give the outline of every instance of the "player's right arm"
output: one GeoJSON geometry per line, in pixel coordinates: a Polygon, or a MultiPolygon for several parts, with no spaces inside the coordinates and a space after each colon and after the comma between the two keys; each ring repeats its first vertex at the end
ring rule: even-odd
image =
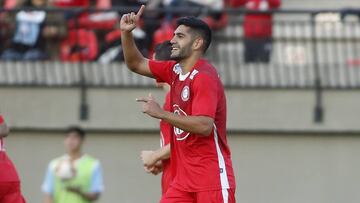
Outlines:
{"type": "Polygon", "coordinates": [[[44,193],[44,203],[53,203],[53,199],[54,185],[54,181],[55,179],[53,167],[53,162],[50,162],[47,168],[45,178],[41,188],[43,193],[44,193]]]}
{"type": "Polygon", "coordinates": [[[150,69],[148,64],[149,60],[142,55],[138,49],[136,45],[133,37],[132,32],[136,27],[139,20],[141,16],[144,11],[145,7],[146,6],[142,5],[137,13],[132,12],[127,14],[124,14],[121,18],[120,24],[121,34],[121,41],[125,62],[128,68],[133,72],[149,77],[154,77],[150,69]]]}

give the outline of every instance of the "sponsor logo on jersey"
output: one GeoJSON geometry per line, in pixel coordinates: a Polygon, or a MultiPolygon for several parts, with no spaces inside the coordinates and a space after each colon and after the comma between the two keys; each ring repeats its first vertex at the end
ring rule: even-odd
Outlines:
{"type": "MultiPolygon", "coordinates": [[[[176,137],[176,139],[179,141],[184,140],[191,134],[188,132],[186,132],[179,128],[175,127],[174,128],[174,133],[176,137]]],[[[183,111],[179,106],[179,105],[174,104],[173,109],[174,107],[174,113],[178,115],[187,116],[186,112],[183,111]]]]}

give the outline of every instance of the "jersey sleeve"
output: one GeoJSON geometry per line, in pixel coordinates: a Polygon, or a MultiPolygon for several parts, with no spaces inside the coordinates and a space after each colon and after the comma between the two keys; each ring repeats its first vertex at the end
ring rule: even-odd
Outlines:
{"type": "Polygon", "coordinates": [[[53,168],[51,163],[50,163],[47,169],[44,181],[42,185],[42,192],[46,194],[53,194],[54,186],[54,178],[55,180],[54,172],[53,168]]]}
{"type": "Polygon", "coordinates": [[[212,77],[206,74],[199,74],[194,80],[192,88],[193,99],[192,104],[192,115],[197,116],[207,116],[215,119],[218,97],[218,88],[217,81],[212,78],[212,77]]]}
{"type": "Polygon", "coordinates": [[[104,188],[103,179],[102,170],[100,162],[99,162],[95,165],[94,170],[92,176],[91,183],[90,192],[95,193],[99,193],[103,192],[104,188]]]}
{"type": "Polygon", "coordinates": [[[171,84],[171,82],[173,70],[172,70],[175,63],[174,61],[163,61],[149,60],[149,68],[157,82],[165,82],[169,84],[171,84]]]}

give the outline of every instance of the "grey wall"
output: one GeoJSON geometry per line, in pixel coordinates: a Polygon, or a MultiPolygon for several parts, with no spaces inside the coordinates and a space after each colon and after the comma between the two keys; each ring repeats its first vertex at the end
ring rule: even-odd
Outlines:
{"type": "Polygon", "coordinates": [[[334,9],[352,7],[359,8],[360,6],[360,5],[359,1],[355,0],[318,0],[314,1],[308,0],[282,0],[282,7],[285,8],[297,8],[316,9],[320,9],[327,8],[334,9]]]}
{"type": "MultiPolygon", "coordinates": [[[[238,135],[232,134],[228,137],[232,151],[232,155],[237,184],[236,198],[238,202],[249,203],[343,203],[358,203],[360,199],[359,189],[360,185],[360,163],[358,159],[360,155],[360,137],[341,135],[337,136],[292,134],[282,135],[246,134],[238,135]]],[[[158,147],[159,139],[158,134],[90,134],[87,140],[85,151],[99,158],[103,165],[106,191],[99,202],[103,203],[118,202],[122,203],[157,202],[160,195],[160,179],[144,173],[139,158],[139,152],[143,149],[153,149],[158,147]]],[[[23,182],[23,191],[29,203],[42,202],[42,195],[40,191],[40,187],[45,171],[46,166],[49,160],[62,154],[62,143],[63,135],[56,133],[14,133],[8,139],[7,146],[8,152],[17,166],[23,182]]]]}
{"type": "MultiPolygon", "coordinates": [[[[161,90],[155,89],[90,89],[88,93],[88,101],[90,109],[90,119],[85,122],[79,121],[79,89],[30,88],[0,88],[0,111],[8,117],[11,126],[19,128],[29,127],[34,128],[61,128],[77,123],[89,128],[116,129],[121,130],[158,129],[157,121],[141,113],[141,105],[135,102],[135,98],[145,96],[150,92],[162,103],[164,94],[161,90]]],[[[344,91],[325,91],[323,100],[325,109],[324,120],[323,124],[313,124],[313,112],[315,101],[314,92],[309,90],[256,90],[230,90],[226,91],[228,103],[228,130],[267,130],[322,131],[360,131],[359,123],[360,113],[360,93],[356,90],[344,91]]]]}
{"type": "MultiPolygon", "coordinates": [[[[232,132],[229,136],[238,187],[236,194],[239,202],[260,203],[266,202],[271,203],[356,203],[360,201],[358,190],[360,186],[360,161],[360,136],[355,132],[359,132],[360,94],[356,91],[325,91],[324,96],[325,115],[323,124],[313,124],[314,92],[307,90],[227,90],[228,106],[228,129],[232,132]],[[345,134],[351,131],[356,133],[345,134]]],[[[161,102],[164,93],[156,89],[89,89],[90,121],[82,122],[78,120],[79,93],[78,89],[30,88],[0,88],[0,112],[4,114],[15,131],[8,139],[7,150],[18,167],[23,183],[23,190],[29,202],[42,202],[40,187],[48,160],[63,154],[62,143],[63,135],[54,131],[42,131],[52,129],[63,129],[71,124],[79,124],[89,129],[94,129],[87,139],[86,152],[97,156],[102,162],[104,168],[106,192],[99,203],[117,202],[126,203],[157,202],[160,195],[160,178],[144,174],[139,157],[140,150],[158,148],[159,138],[157,132],[158,122],[142,114],[140,105],[135,102],[135,97],[146,96],[149,91],[161,102]],[[25,128],[36,128],[37,131],[20,130],[25,128]],[[113,130],[111,134],[100,129],[113,130]]]]}

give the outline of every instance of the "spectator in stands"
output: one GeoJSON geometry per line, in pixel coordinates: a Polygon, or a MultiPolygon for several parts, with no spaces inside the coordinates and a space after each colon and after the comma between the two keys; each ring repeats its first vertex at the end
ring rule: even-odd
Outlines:
{"type": "Polygon", "coordinates": [[[66,151],[66,155],[64,155],[51,161],[48,167],[42,189],[45,194],[45,203],[90,203],[97,200],[103,191],[103,181],[100,163],[98,160],[82,152],[82,148],[85,137],[85,131],[78,127],[72,127],[67,130],[67,133],[64,142],[66,151]]]}
{"type": "MultiPolygon", "coordinates": [[[[2,51],[2,50],[5,46],[3,45],[7,44],[7,40],[9,32],[9,28],[10,26],[8,22],[6,22],[6,17],[7,19],[8,13],[6,12],[0,12],[0,42],[1,42],[3,46],[0,47],[0,55],[2,51]]],[[[0,0],[0,7],[6,9],[12,9],[17,5],[17,1],[15,0],[0,0]]]]}
{"type": "MultiPolygon", "coordinates": [[[[244,17],[243,29],[244,33],[244,58],[246,63],[254,62],[258,62],[267,63],[270,61],[272,46],[272,14],[247,13],[244,17]]],[[[273,9],[279,8],[282,0],[231,0],[230,5],[234,7],[244,7],[250,11],[267,11],[273,9]]]]}
{"type": "MultiPolygon", "coordinates": [[[[49,5],[58,8],[88,8],[90,5],[90,0],[50,0],[49,5]]],[[[74,17],[79,14],[72,11],[66,11],[65,14],[65,18],[68,20],[74,17]]]]}
{"type": "MultiPolygon", "coordinates": [[[[224,27],[227,22],[227,17],[225,23],[223,23],[223,18],[225,15],[224,11],[223,13],[224,4],[225,6],[224,0],[164,0],[163,4],[167,8],[185,8],[193,8],[191,9],[197,8],[199,9],[199,13],[194,13],[197,17],[201,17],[209,26],[212,29],[220,29],[224,27]],[[213,12],[211,14],[203,13],[201,12],[206,11],[207,11],[210,10],[213,12]],[[219,22],[217,24],[217,21],[221,21],[219,22]]],[[[173,16],[170,12],[166,16],[166,21],[172,21],[173,16]]]]}
{"type": "MultiPolygon", "coordinates": [[[[14,35],[11,42],[10,48],[6,49],[3,53],[0,58],[3,60],[44,60],[48,58],[48,54],[46,52],[46,43],[45,36],[46,32],[45,25],[47,14],[45,11],[37,10],[35,11],[21,11],[16,14],[16,26],[14,35]]],[[[46,8],[46,0],[29,0],[25,2],[24,6],[28,7],[37,8],[46,8]]]]}

